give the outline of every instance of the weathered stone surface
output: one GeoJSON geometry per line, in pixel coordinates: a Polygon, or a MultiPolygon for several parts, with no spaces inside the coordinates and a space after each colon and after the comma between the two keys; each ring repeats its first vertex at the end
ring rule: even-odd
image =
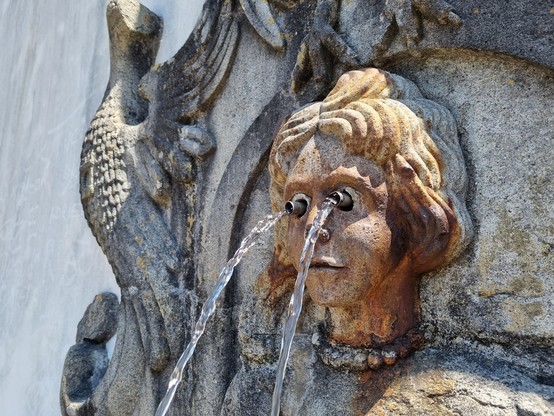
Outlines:
{"type": "Polygon", "coordinates": [[[94,414],[94,406],[90,399],[107,371],[109,361],[106,344],[115,333],[117,328],[118,302],[116,295],[109,293],[103,293],[96,296],[94,300],[87,308],[83,317],[79,323],[78,327],[76,344],[72,346],[68,352],[65,360],[61,385],[60,399],[62,408],[62,414],[67,416],[94,414]]]}
{"type": "Polygon", "coordinates": [[[113,336],[117,329],[117,315],[118,301],[117,296],[111,293],[103,293],[96,296],[93,302],[87,308],[78,326],[77,331],[76,342],[90,341],[98,344],[108,342],[113,336]]]}
{"type": "MultiPolygon", "coordinates": [[[[282,404],[283,414],[362,415],[460,415],[516,415],[525,414],[525,409],[537,415],[551,415],[554,411],[553,399],[554,388],[542,384],[491,356],[469,351],[465,345],[426,349],[392,367],[360,373],[336,372],[325,365],[309,352],[307,338],[300,336],[292,353],[291,371],[286,380],[286,391],[282,404]]],[[[272,367],[267,365],[254,368],[243,368],[229,389],[222,415],[267,414],[271,399],[272,367]],[[259,413],[251,409],[260,409],[259,413]]]]}
{"type": "MultiPolygon", "coordinates": [[[[471,50],[480,50],[515,56],[551,69],[554,69],[554,60],[552,52],[554,33],[552,29],[553,18],[552,5],[545,2],[531,3],[514,0],[503,2],[487,2],[487,4],[471,1],[450,0],[449,3],[460,20],[461,25],[442,23],[437,19],[423,17],[418,35],[419,41],[408,54],[421,53],[426,50],[451,49],[460,51],[471,50]]],[[[376,35],[384,31],[387,19],[381,19],[381,2],[374,2],[373,7],[367,7],[367,3],[359,1],[343,2],[340,25],[345,27],[346,39],[361,56],[361,62],[369,62],[374,58],[372,48],[367,45],[373,46],[378,36],[368,37],[368,33],[376,35]]],[[[402,42],[402,36],[398,36],[380,59],[387,61],[402,59],[397,54],[406,56],[406,49],[402,42]]],[[[415,21],[420,21],[416,12],[415,21]]],[[[426,3],[415,1],[411,3],[426,3]]]]}
{"type": "Polygon", "coordinates": [[[61,396],[62,414],[70,416],[75,415],[83,415],[90,414],[92,410],[91,404],[88,400],[104,375],[108,365],[108,356],[105,345],[101,345],[95,344],[89,341],[84,341],[71,347],[67,354],[64,366],[64,374],[62,379],[61,396]]]}
{"type": "Polygon", "coordinates": [[[423,91],[434,99],[438,98],[453,111],[459,125],[463,126],[461,140],[469,160],[470,189],[469,198],[470,210],[477,225],[475,243],[460,261],[448,268],[424,280],[422,291],[424,309],[438,326],[454,335],[461,334],[513,345],[527,346],[531,343],[551,347],[554,330],[547,316],[552,316],[553,270],[552,244],[554,212],[551,208],[553,156],[549,145],[554,133],[554,120],[551,110],[554,93],[552,71],[527,66],[523,62],[504,57],[479,54],[440,54],[416,63],[404,73],[413,77],[423,91]],[[444,62],[450,62],[446,70],[444,62]]]}
{"type": "MultiPolygon", "coordinates": [[[[424,96],[449,109],[455,120],[467,168],[469,213],[475,226],[475,238],[467,251],[449,266],[423,277],[420,293],[422,318],[426,331],[426,346],[412,357],[371,372],[351,372],[325,364],[311,340],[329,314],[324,307],[307,300],[293,350],[283,398],[283,414],[337,415],[362,414],[552,414],[553,393],[553,316],[552,211],[553,66],[552,13],[550,6],[521,2],[500,3],[411,1],[232,1],[208,0],[198,29],[174,59],[150,69],[158,34],[142,32],[129,37],[113,34],[114,68],[108,94],[86,139],[100,150],[83,152],[83,200],[91,227],[111,262],[123,292],[116,351],[98,387],[67,389],[79,400],[92,396],[91,414],[153,414],[196,316],[224,263],[256,221],[270,210],[267,164],[273,133],[280,120],[306,103],[322,99],[344,71],[374,65],[414,81],[424,96]],[[105,176],[86,176],[87,169],[105,165],[93,155],[107,156],[105,176]],[[127,177],[117,175],[116,160],[127,177]],[[121,192],[112,185],[121,180],[121,192]]],[[[268,414],[288,283],[274,309],[262,307],[260,276],[272,260],[273,240],[269,234],[241,265],[201,343],[171,412],[204,415],[233,414],[268,414]]],[[[89,369],[90,358],[73,351],[69,355],[89,369]]],[[[109,6],[130,7],[122,0],[109,6]]]]}
{"type": "Polygon", "coordinates": [[[476,354],[450,347],[450,351],[430,349],[416,354],[401,374],[395,377],[379,399],[371,408],[371,414],[381,415],[438,414],[518,415],[525,414],[525,409],[533,409],[531,414],[542,415],[552,414],[554,407],[552,401],[554,390],[551,386],[544,386],[514,369],[486,355],[476,354]]]}

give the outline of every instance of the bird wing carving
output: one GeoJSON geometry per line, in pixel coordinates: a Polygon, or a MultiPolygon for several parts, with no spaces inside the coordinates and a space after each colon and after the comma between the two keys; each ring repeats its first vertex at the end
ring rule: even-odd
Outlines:
{"type": "MultiPolygon", "coordinates": [[[[210,107],[225,85],[237,48],[239,33],[238,24],[232,9],[232,3],[224,0],[210,0],[205,3],[201,16],[190,37],[176,55],[164,63],[155,67],[142,79],[139,89],[141,96],[149,102],[148,117],[142,125],[141,135],[154,158],[158,161],[162,170],[168,173],[170,177],[179,182],[189,183],[192,179],[193,159],[205,159],[215,148],[215,143],[208,132],[194,125],[199,116],[210,107]]],[[[148,170],[143,170],[144,185],[153,191],[153,187],[148,185],[152,175],[148,174],[148,170]]]]}
{"type": "Polygon", "coordinates": [[[238,41],[238,24],[232,9],[232,3],[224,0],[212,0],[205,3],[201,17],[191,35],[187,41],[174,57],[152,70],[142,82],[141,89],[146,98],[150,101],[154,111],[151,115],[155,118],[159,117],[181,123],[189,123],[196,119],[198,115],[209,108],[224,85],[226,80],[235,54],[238,41]]]}

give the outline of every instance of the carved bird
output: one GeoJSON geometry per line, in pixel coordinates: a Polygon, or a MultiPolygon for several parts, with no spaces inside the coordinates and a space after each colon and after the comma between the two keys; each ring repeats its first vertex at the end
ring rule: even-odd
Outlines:
{"type": "MultiPolygon", "coordinates": [[[[177,274],[181,273],[190,247],[180,247],[173,235],[180,230],[170,229],[173,224],[187,224],[186,218],[176,218],[193,214],[176,205],[176,202],[188,202],[190,212],[194,192],[195,160],[205,159],[216,147],[208,133],[194,125],[195,120],[211,105],[224,85],[235,54],[239,36],[236,4],[223,0],[210,0],[205,3],[202,15],[189,39],[175,56],[161,65],[152,67],[161,35],[161,23],[155,15],[135,0],[112,0],[108,5],[107,12],[111,51],[111,70],[106,95],[86,134],[81,157],[81,199],[89,226],[109,259],[125,297],[130,297],[139,318],[142,339],[152,368],[161,369],[168,358],[168,335],[161,329],[180,325],[177,311],[162,305],[175,304],[167,299],[175,292],[177,274]],[[184,194],[178,189],[185,189],[189,200],[173,201],[174,196],[184,194]]],[[[284,49],[284,40],[266,1],[240,0],[240,7],[261,38],[275,49],[284,49]]],[[[279,8],[291,7],[291,1],[274,0],[279,8]]]]}
{"type": "Polygon", "coordinates": [[[194,121],[211,103],[222,86],[235,52],[238,34],[236,19],[230,15],[228,1],[213,2],[219,10],[213,13],[206,9],[192,36],[175,57],[160,66],[152,67],[159,43],[161,24],[158,18],[134,0],[114,0],[109,3],[107,11],[111,45],[111,70],[106,95],[86,134],[81,155],[81,198],[86,218],[93,233],[108,258],[122,292],[122,306],[134,311],[146,360],[151,369],[158,371],[164,369],[170,358],[179,356],[183,341],[182,277],[190,271],[192,243],[190,238],[194,199],[194,182],[198,161],[207,157],[216,147],[208,133],[195,126],[194,121]],[[188,242],[180,245],[176,240],[188,242]]]}
{"type": "MultiPolygon", "coordinates": [[[[224,87],[237,49],[240,17],[242,12],[264,41],[277,51],[284,48],[283,38],[267,2],[251,0],[207,0],[199,20],[188,40],[173,58],[160,65],[153,65],[159,44],[162,24],[159,18],[135,0],[111,0],[107,8],[111,63],[110,78],[105,96],[85,135],[80,166],[81,199],[88,224],[111,265],[121,290],[121,301],[117,342],[113,360],[92,397],[75,403],[64,403],[65,409],[74,409],[79,414],[93,414],[98,406],[110,409],[139,409],[152,414],[157,397],[145,397],[158,392],[151,384],[181,352],[187,329],[193,325],[190,318],[196,305],[186,305],[185,288],[193,287],[193,240],[196,178],[200,171],[200,163],[215,150],[215,142],[207,132],[194,124],[210,106],[224,87]]],[[[291,7],[290,0],[273,0],[279,8],[291,7]]]]}

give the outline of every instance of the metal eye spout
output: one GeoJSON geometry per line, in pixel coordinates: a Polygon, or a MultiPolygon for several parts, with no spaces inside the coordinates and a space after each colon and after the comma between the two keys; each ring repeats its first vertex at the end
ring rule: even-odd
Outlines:
{"type": "Polygon", "coordinates": [[[290,201],[286,202],[285,206],[285,210],[288,215],[290,215],[294,214],[300,217],[304,215],[306,213],[308,205],[307,201],[300,199],[302,200],[290,201]]]}
{"type": "Polygon", "coordinates": [[[351,196],[348,192],[344,191],[334,191],[326,198],[331,200],[334,205],[338,208],[343,211],[348,211],[352,210],[353,206],[353,200],[351,196]]]}

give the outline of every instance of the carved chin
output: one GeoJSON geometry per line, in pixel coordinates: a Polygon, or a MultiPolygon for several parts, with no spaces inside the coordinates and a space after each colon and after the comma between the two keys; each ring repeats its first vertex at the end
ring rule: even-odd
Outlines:
{"type": "Polygon", "coordinates": [[[346,307],[362,301],[369,290],[367,277],[363,282],[353,278],[348,268],[315,267],[310,269],[306,282],[307,290],[312,300],[319,305],[329,307],[346,307]]]}

